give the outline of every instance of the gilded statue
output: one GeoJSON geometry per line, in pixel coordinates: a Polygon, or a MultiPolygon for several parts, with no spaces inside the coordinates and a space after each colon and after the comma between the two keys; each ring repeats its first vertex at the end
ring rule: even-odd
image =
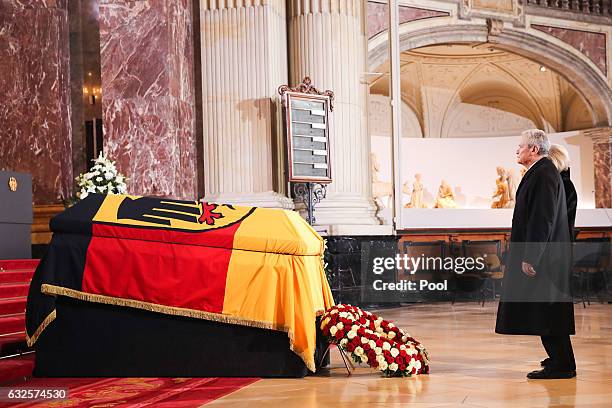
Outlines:
{"type": "Polygon", "coordinates": [[[514,206],[515,191],[514,186],[514,178],[511,171],[502,167],[498,166],[497,169],[498,178],[496,180],[496,189],[492,197],[493,201],[490,208],[513,208],[514,206]]]}
{"type": "Polygon", "coordinates": [[[452,189],[445,180],[442,180],[438,192],[435,203],[433,208],[457,208],[457,205],[454,200],[455,200],[454,195],[452,189]]]}

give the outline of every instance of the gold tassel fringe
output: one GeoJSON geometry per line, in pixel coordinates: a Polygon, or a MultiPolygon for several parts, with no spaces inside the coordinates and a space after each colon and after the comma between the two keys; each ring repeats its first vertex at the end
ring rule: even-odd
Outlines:
{"type": "Polygon", "coordinates": [[[32,347],[39,337],[44,330],[48,327],[50,323],[54,321],[56,317],[56,310],[53,310],[42,322],[31,337],[30,337],[26,331],[26,340],[28,347],[32,347]]]}

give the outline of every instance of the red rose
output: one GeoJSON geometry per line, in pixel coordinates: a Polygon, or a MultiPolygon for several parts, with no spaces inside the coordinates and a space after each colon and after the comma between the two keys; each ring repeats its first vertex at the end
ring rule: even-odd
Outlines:
{"type": "Polygon", "coordinates": [[[385,360],[386,360],[388,364],[392,364],[394,362],[394,358],[390,355],[389,356],[385,356],[385,360]]]}
{"type": "Polygon", "coordinates": [[[378,347],[382,347],[383,345],[383,340],[379,338],[376,341],[377,348],[378,347]]]}
{"type": "Polygon", "coordinates": [[[352,343],[347,343],[346,347],[349,352],[353,352],[355,348],[354,344],[352,343]]]}
{"type": "Polygon", "coordinates": [[[401,351],[400,349],[400,356],[405,357],[407,356],[407,354],[406,350],[402,349],[401,351]]]}
{"type": "Polygon", "coordinates": [[[366,334],[365,332],[365,328],[361,327],[357,330],[357,332],[360,336],[364,336],[366,334]]]}
{"type": "Polygon", "coordinates": [[[362,345],[362,347],[366,352],[371,350],[371,349],[368,343],[366,343],[362,345]]]}
{"type": "Polygon", "coordinates": [[[399,365],[403,363],[403,360],[401,356],[400,358],[399,354],[395,359],[395,363],[399,365]]]}
{"type": "Polygon", "coordinates": [[[416,367],[413,367],[412,371],[410,372],[414,375],[415,374],[417,374],[417,370],[416,367]]]}
{"type": "Polygon", "coordinates": [[[388,357],[392,358],[391,354],[389,350],[383,350],[383,354],[385,358],[390,358],[388,357]]]}
{"type": "Polygon", "coordinates": [[[376,353],[372,350],[371,350],[367,352],[368,361],[375,361],[376,359],[376,353]]]}
{"type": "Polygon", "coordinates": [[[359,346],[361,343],[359,336],[355,336],[352,340],[351,342],[354,346],[355,347],[359,346]]]}
{"type": "Polygon", "coordinates": [[[399,368],[402,372],[406,370],[407,366],[403,364],[399,364],[399,368]]]}
{"type": "Polygon", "coordinates": [[[338,330],[335,335],[335,337],[338,341],[339,340],[343,338],[345,333],[344,332],[343,330],[338,330]]]}

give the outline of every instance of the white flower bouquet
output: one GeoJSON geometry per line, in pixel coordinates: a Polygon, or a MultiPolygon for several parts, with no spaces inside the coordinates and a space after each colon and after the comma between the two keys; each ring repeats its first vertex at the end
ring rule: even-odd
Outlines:
{"type": "Polygon", "coordinates": [[[113,194],[127,194],[126,178],[116,170],[115,163],[104,157],[102,151],[97,159],[93,160],[94,164],[89,171],[76,177],[77,186],[81,189],[77,194],[78,199],[85,199],[90,193],[113,194]]]}

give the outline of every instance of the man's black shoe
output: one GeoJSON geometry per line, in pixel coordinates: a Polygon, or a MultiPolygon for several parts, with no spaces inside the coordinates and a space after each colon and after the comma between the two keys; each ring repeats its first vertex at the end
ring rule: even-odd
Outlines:
{"type": "Polygon", "coordinates": [[[550,358],[546,358],[540,362],[540,364],[542,367],[546,367],[549,363],[550,362],[550,358]]]}
{"type": "Polygon", "coordinates": [[[527,378],[532,379],[567,379],[576,377],[576,370],[567,370],[563,371],[555,370],[549,370],[545,368],[540,370],[533,371],[527,374],[527,378]]]}

